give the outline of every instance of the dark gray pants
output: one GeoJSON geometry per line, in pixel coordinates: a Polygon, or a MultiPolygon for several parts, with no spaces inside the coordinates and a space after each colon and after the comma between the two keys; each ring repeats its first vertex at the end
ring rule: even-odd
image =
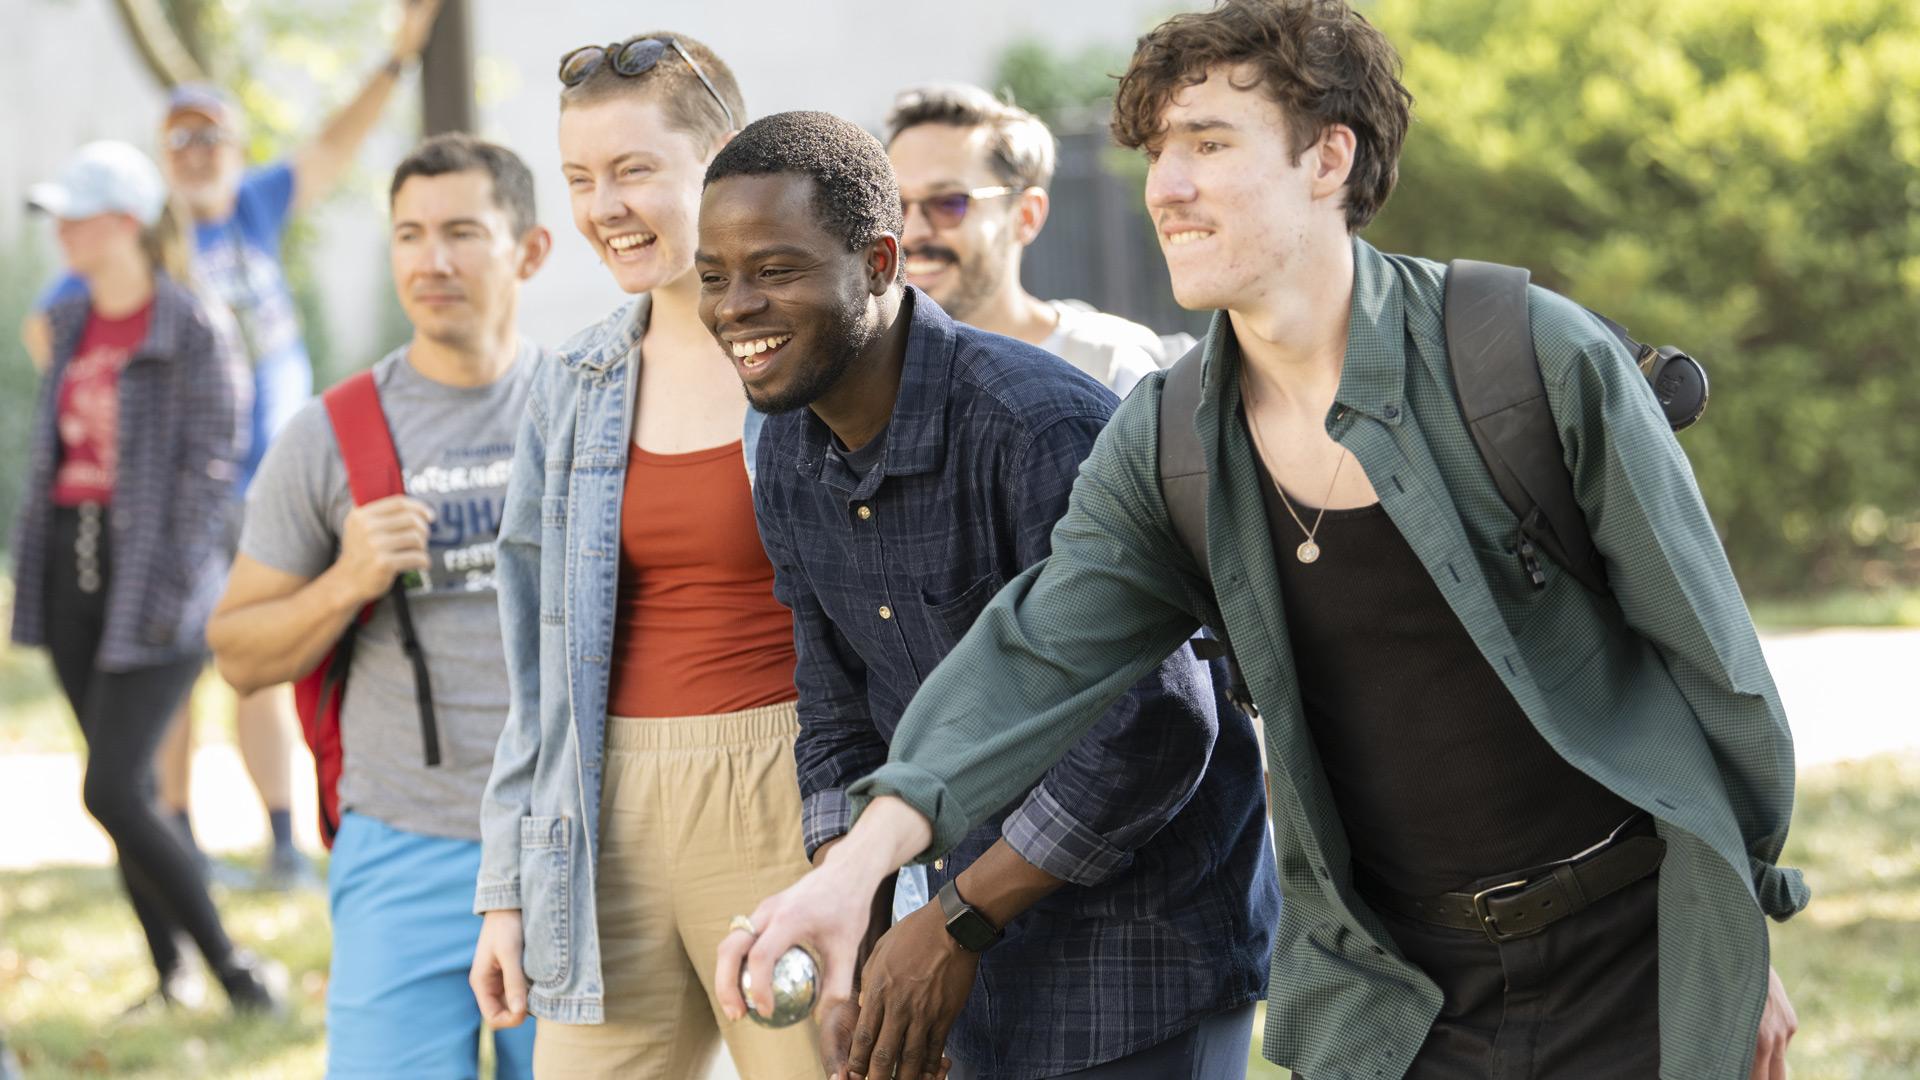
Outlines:
{"type": "MultiPolygon", "coordinates": [[[[1055,1080],[1244,1080],[1248,1066],[1250,1039],[1257,1006],[1250,1004],[1211,1016],[1196,1026],[1144,1050],[1087,1069],[1059,1075],[1055,1080]]],[[[979,1073],[971,1065],[955,1060],[947,1080],[977,1080],[979,1073]]]]}
{"type": "Polygon", "coordinates": [[[1446,995],[1442,1011],[1405,1078],[1418,1080],[1657,1080],[1660,1066],[1658,992],[1658,874],[1635,883],[1533,936],[1495,945],[1483,933],[1422,924],[1382,910],[1379,914],[1405,957],[1432,977],[1446,995]]]}

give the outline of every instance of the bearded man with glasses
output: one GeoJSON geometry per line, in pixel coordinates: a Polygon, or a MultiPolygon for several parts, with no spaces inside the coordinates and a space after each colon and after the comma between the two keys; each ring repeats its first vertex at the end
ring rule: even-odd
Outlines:
{"type": "Polygon", "coordinates": [[[1145,326],[1096,310],[1080,300],[1041,301],[1021,287],[1020,271],[1024,249],[1036,240],[1046,222],[1056,155],[1056,139],[1041,119],[972,85],[945,82],[907,89],[897,96],[887,119],[888,153],[900,185],[905,232],[901,239],[906,280],[936,301],[953,319],[1035,345],[1058,355],[1123,397],[1144,375],[1174,360],[1192,344],[1183,333],[1164,339],[1145,326]]]}

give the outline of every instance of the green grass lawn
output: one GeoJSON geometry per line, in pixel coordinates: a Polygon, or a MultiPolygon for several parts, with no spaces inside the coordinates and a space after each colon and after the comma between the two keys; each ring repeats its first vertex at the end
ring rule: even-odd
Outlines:
{"type": "MultiPolygon", "coordinates": [[[[215,988],[209,1008],[115,1024],[116,1013],[151,988],[143,943],[111,870],[61,868],[0,875],[6,918],[0,945],[0,1011],[32,1079],[94,1075],[136,1078],[309,1078],[321,1075],[328,930],[322,897],[233,892],[219,897],[231,931],[242,944],[285,963],[292,974],[292,1008],[284,1019],[234,1023],[222,1017],[215,988]]],[[[1904,753],[1810,770],[1802,776],[1795,825],[1785,861],[1804,869],[1817,895],[1813,909],[1774,929],[1775,962],[1793,997],[1803,1026],[1790,1058],[1797,1080],[1896,1080],[1920,1075],[1920,755],[1904,753]]],[[[1248,1077],[1284,1078],[1287,1073],[1254,1057],[1248,1077]]]]}

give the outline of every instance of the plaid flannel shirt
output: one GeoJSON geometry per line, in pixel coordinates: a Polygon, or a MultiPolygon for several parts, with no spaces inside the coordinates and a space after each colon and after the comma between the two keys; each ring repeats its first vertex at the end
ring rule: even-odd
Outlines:
{"type": "MultiPolygon", "coordinates": [[[[147,335],[119,376],[118,473],[108,518],[113,555],[104,635],[98,662],[102,670],[122,671],[166,663],[205,652],[204,626],[226,582],[236,480],[250,440],[252,380],[231,319],[224,310],[188,288],[159,275],[147,335]]],[[[31,434],[28,482],[23,492],[13,545],[16,590],[12,634],[15,643],[34,646],[45,641],[45,578],[53,518],[50,494],[61,451],[56,417],[59,388],[87,323],[92,301],[84,295],[54,303],[47,311],[53,344],[53,360],[42,382],[31,434]]]]}
{"type": "MultiPolygon", "coordinates": [[[[1442,322],[1445,267],[1423,260],[1385,255],[1358,240],[1346,360],[1326,430],[1353,453],[1393,520],[1493,668],[1546,740],[1572,764],[1655,817],[1669,848],[1660,875],[1662,1075],[1746,1080],[1767,988],[1769,943],[1762,915],[1785,919],[1809,901],[1799,872],[1776,866],[1791,815],[1794,774],[1790,732],[1750,620],[1687,463],[1644,379],[1612,336],[1572,302],[1536,288],[1530,295],[1534,341],[1574,487],[1610,574],[1611,596],[1597,596],[1550,564],[1544,589],[1534,589],[1512,548],[1518,522],[1500,497],[1456,406],[1442,322]]],[[[1197,427],[1209,463],[1209,582],[1172,532],[1158,483],[1158,412],[1164,375],[1149,376],[1121,407],[1087,462],[1046,561],[1003,589],[900,720],[887,765],[851,788],[856,808],[881,793],[901,796],[934,821],[933,858],[1049,765],[1127,685],[1204,623],[1227,630],[1259,707],[1266,733],[1280,871],[1286,896],[1270,981],[1264,1053],[1315,1080],[1402,1077],[1443,1004],[1439,988],[1400,956],[1384,926],[1353,889],[1348,844],[1302,714],[1262,496],[1239,412],[1238,350],[1223,312],[1210,330],[1197,427]]]]}
{"type": "MultiPolygon", "coordinates": [[[[847,829],[845,787],[884,763],[894,726],[914,693],[1003,584],[1045,557],[1076,472],[1117,401],[1112,394],[1050,353],[955,323],[924,295],[910,289],[901,316],[912,319],[903,376],[879,462],[861,478],[831,448],[831,432],[809,409],[770,417],[762,434],[755,500],[761,531],[776,573],[775,594],[795,612],[800,731],[796,749],[808,852],[847,829]]],[[[929,871],[935,890],[1003,836],[1031,863],[1072,883],[1011,922],[1005,941],[983,955],[974,992],[948,1043],[949,1052],[995,1080],[1024,1080],[1075,1071],[1146,1048],[1213,1014],[1260,998],[1279,903],[1276,876],[1261,816],[1261,772],[1252,724],[1217,695],[1209,669],[1185,650],[1142,671],[1086,735],[990,810],[929,871]]]]}

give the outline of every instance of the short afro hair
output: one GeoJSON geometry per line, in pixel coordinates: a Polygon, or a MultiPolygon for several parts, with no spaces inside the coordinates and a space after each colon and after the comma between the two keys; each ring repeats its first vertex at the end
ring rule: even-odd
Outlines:
{"type": "Polygon", "coordinates": [[[854,123],[823,111],[791,111],[774,114],[750,123],[719,151],[705,173],[706,186],[727,177],[790,174],[807,176],[814,182],[814,205],[819,225],[845,240],[850,251],[859,251],[883,235],[902,236],[904,223],[897,183],[887,152],[877,138],[854,123]]]}

